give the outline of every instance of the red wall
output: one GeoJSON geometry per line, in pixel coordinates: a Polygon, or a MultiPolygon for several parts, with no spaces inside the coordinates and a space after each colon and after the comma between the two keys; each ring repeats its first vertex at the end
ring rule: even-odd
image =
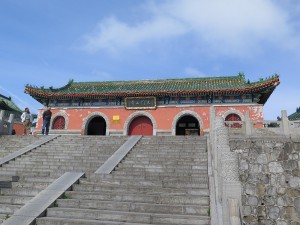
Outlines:
{"type": "MultiPolygon", "coordinates": [[[[129,116],[136,112],[144,112],[148,113],[156,120],[157,130],[171,130],[174,119],[178,114],[184,111],[191,111],[199,115],[204,126],[200,128],[204,130],[209,130],[210,118],[210,106],[185,106],[187,107],[179,106],[165,106],[163,107],[159,107],[154,110],[128,110],[123,107],[99,108],[79,108],[57,109],[53,108],[52,111],[53,118],[55,119],[56,113],[63,113],[67,115],[69,121],[68,130],[81,130],[85,119],[93,112],[99,112],[105,114],[109,121],[111,130],[123,130],[125,122],[129,116]],[[119,116],[119,121],[113,121],[113,116],[119,116]]],[[[256,121],[263,121],[263,105],[237,105],[235,106],[215,106],[216,115],[223,116],[231,112],[239,112],[243,116],[245,116],[245,112],[249,110],[251,120],[256,121]]],[[[42,122],[42,112],[45,110],[40,110],[38,116],[37,127],[41,130],[42,122]]]]}
{"type": "Polygon", "coordinates": [[[23,124],[21,123],[14,123],[13,129],[16,131],[16,135],[22,135],[23,133],[23,124]]]}

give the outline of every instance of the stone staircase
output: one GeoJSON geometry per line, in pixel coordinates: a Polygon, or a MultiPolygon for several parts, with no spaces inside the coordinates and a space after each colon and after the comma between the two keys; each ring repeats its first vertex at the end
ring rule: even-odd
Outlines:
{"type": "Polygon", "coordinates": [[[7,155],[16,151],[17,150],[27,146],[43,138],[43,136],[34,136],[30,135],[26,136],[12,135],[4,135],[0,136],[0,158],[2,158],[7,155]]]}
{"type": "MultiPolygon", "coordinates": [[[[44,189],[52,182],[66,172],[93,172],[107,160],[129,137],[112,138],[114,137],[86,136],[62,136],[31,151],[30,153],[23,155],[15,160],[3,165],[0,168],[0,182],[11,181],[11,188],[1,188],[0,193],[0,223],[7,219],[31,199],[44,189]]],[[[25,143],[22,137],[19,136],[21,143],[25,143]]]]}
{"type": "Polygon", "coordinates": [[[209,196],[207,166],[206,137],[184,136],[176,136],[174,137],[143,137],[133,149],[115,169],[111,174],[103,174],[87,173],[85,178],[81,178],[79,184],[74,184],[71,191],[67,191],[63,198],[57,200],[54,207],[47,209],[47,217],[42,217],[37,219],[37,225],[98,225],[121,224],[126,225],[147,224],[168,225],[173,224],[196,225],[210,225],[209,208],[209,196]]]}

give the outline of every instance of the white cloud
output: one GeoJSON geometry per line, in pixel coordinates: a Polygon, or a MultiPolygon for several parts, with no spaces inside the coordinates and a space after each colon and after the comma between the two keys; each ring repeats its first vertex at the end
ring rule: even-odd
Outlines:
{"type": "Polygon", "coordinates": [[[195,68],[190,67],[186,67],[188,68],[185,68],[184,73],[186,76],[191,77],[203,77],[207,76],[206,74],[200,71],[195,68]]]}
{"type": "Polygon", "coordinates": [[[290,47],[298,47],[297,40],[292,26],[289,22],[289,14],[277,5],[271,0],[225,0],[216,0],[212,1],[206,0],[170,0],[168,1],[152,2],[143,7],[147,15],[151,15],[147,20],[143,20],[133,25],[119,20],[114,17],[103,19],[92,34],[87,34],[84,38],[84,49],[93,52],[104,49],[111,53],[116,54],[121,51],[128,49],[137,48],[148,43],[155,44],[155,41],[166,40],[177,38],[186,38],[190,35],[196,39],[196,46],[207,49],[206,51],[216,51],[228,55],[240,56],[250,52],[259,51],[263,44],[267,43],[284,48],[290,47]]]}
{"type": "Polygon", "coordinates": [[[165,38],[171,38],[169,37],[180,35],[186,33],[185,29],[183,25],[175,21],[171,18],[166,17],[162,17],[157,16],[153,20],[141,22],[135,26],[130,26],[125,23],[120,21],[113,17],[108,18],[100,22],[92,35],[86,35],[84,38],[86,42],[85,49],[91,52],[97,51],[101,49],[104,49],[112,53],[118,52],[123,49],[135,47],[140,44],[147,41],[158,40],[165,38]]]}

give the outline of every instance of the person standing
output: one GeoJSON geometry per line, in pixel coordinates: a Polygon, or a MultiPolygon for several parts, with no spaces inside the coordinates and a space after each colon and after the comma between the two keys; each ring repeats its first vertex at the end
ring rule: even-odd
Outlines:
{"type": "Polygon", "coordinates": [[[48,107],[46,111],[43,112],[43,122],[42,131],[42,135],[48,135],[49,131],[50,121],[52,116],[51,107],[48,107]]]}
{"type": "Polygon", "coordinates": [[[27,135],[29,134],[29,130],[31,126],[33,120],[32,113],[31,115],[30,111],[28,107],[27,106],[21,116],[21,120],[23,124],[23,135],[27,135]]]}

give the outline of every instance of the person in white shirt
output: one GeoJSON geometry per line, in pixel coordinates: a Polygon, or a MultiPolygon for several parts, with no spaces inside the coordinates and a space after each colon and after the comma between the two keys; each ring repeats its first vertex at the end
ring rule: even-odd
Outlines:
{"type": "Polygon", "coordinates": [[[28,135],[30,130],[31,125],[33,120],[32,114],[30,112],[29,108],[27,107],[26,106],[25,110],[21,116],[21,120],[23,124],[24,128],[23,129],[23,135],[28,135]]]}

